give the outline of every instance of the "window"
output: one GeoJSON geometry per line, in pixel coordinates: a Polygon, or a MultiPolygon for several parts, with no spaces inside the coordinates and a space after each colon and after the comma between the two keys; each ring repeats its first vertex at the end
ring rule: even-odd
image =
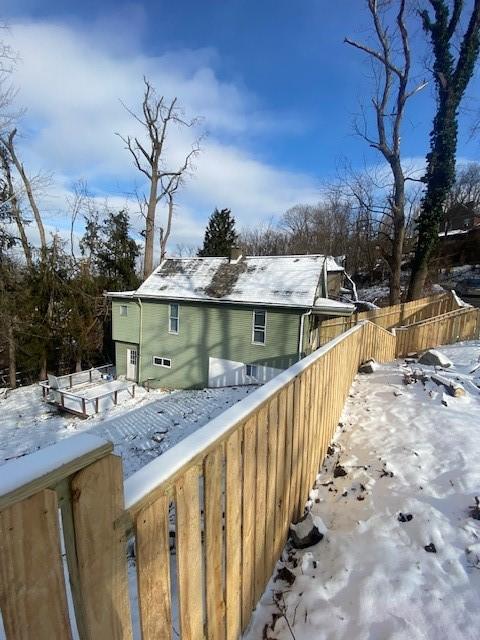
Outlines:
{"type": "Polygon", "coordinates": [[[257,365],[247,364],[246,367],[246,376],[249,377],[257,379],[258,368],[257,370],[257,365]]]}
{"type": "Polygon", "coordinates": [[[179,330],[179,305],[175,303],[169,305],[169,333],[178,334],[179,330]]]}
{"type": "Polygon", "coordinates": [[[266,340],[266,311],[260,310],[254,310],[253,313],[252,341],[253,344],[265,344],[266,340]]]}
{"type": "Polygon", "coordinates": [[[130,351],[130,364],[136,366],[137,362],[137,351],[133,349],[131,350],[130,351]]]}
{"type": "Polygon", "coordinates": [[[171,368],[171,359],[157,356],[153,356],[153,365],[167,368],[171,368]]]}
{"type": "Polygon", "coordinates": [[[120,305],[119,311],[119,315],[122,316],[127,316],[128,314],[128,306],[126,305],[120,305]]]}

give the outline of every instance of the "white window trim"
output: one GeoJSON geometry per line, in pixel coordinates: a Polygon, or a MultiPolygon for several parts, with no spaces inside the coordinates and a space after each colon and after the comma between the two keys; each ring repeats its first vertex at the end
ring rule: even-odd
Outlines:
{"type": "Polygon", "coordinates": [[[152,362],[153,366],[161,367],[166,368],[171,368],[171,364],[172,362],[171,358],[169,358],[158,356],[152,356],[152,362]],[[156,359],[163,361],[161,363],[155,362],[155,358],[156,359]],[[165,360],[166,361],[170,362],[170,364],[164,364],[165,360]]]}
{"type": "Polygon", "coordinates": [[[128,315],[128,305],[121,304],[120,306],[119,304],[119,313],[120,317],[127,317],[128,315]],[[125,309],[125,313],[121,312],[125,309]]]}
{"type": "Polygon", "coordinates": [[[180,319],[179,320],[180,312],[180,307],[178,303],[169,303],[168,327],[168,333],[174,335],[178,335],[179,333],[180,319]],[[175,331],[171,330],[171,322],[172,318],[177,320],[177,331],[175,331]],[[172,304],[176,304],[177,308],[177,316],[175,317],[171,315],[171,310],[172,304]]]}
{"type": "Polygon", "coordinates": [[[263,309],[254,309],[252,312],[252,344],[262,346],[266,346],[267,336],[267,311],[263,309]],[[264,342],[259,342],[255,341],[255,313],[259,311],[263,311],[265,319],[265,323],[263,327],[260,327],[260,325],[256,325],[261,329],[263,329],[264,335],[264,342]]]}
{"type": "Polygon", "coordinates": [[[256,380],[258,380],[258,365],[254,364],[246,364],[245,367],[245,373],[246,377],[256,380]],[[254,367],[256,370],[256,374],[254,375],[253,373],[249,374],[248,373],[248,367],[250,367],[251,371],[254,367]]]}

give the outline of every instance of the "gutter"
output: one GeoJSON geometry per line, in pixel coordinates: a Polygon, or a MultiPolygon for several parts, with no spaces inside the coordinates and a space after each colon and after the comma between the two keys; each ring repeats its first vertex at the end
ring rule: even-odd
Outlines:
{"type": "Polygon", "coordinates": [[[300,333],[299,337],[298,356],[298,360],[299,362],[302,358],[303,337],[304,335],[304,322],[306,317],[311,315],[312,313],[312,309],[309,310],[309,311],[303,314],[302,314],[300,322],[300,333]]]}

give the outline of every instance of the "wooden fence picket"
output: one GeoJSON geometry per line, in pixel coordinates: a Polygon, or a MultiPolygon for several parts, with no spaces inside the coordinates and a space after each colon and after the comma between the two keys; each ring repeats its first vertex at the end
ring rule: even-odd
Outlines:
{"type": "Polygon", "coordinates": [[[67,640],[71,638],[61,552],[57,500],[55,492],[50,490],[43,490],[28,498],[12,505],[0,512],[0,602],[6,636],[10,640],[30,640],[34,637],[38,640],[67,640]]]}

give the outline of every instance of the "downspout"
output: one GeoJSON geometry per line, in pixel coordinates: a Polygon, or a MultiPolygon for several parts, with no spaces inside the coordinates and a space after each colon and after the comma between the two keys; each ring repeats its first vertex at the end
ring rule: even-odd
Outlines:
{"type": "Polygon", "coordinates": [[[328,283],[327,262],[327,257],[325,257],[324,260],[322,272],[324,285],[324,296],[327,300],[328,298],[328,283]]]}
{"type": "Polygon", "coordinates": [[[301,360],[302,356],[303,339],[304,331],[304,322],[306,317],[311,315],[312,314],[312,310],[310,309],[309,311],[303,314],[302,314],[300,322],[300,334],[299,338],[298,355],[298,360],[301,360]]]}
{"type": "Polygon", "coordinates": [[[140,310],[140,320],[139,337],[139,341],[138,364],[138,382],[140,385],[140,381],[142,350],[142,345],[143,323],[143,308],[141,298],[138,298],[138,302],[140,310]]]}

